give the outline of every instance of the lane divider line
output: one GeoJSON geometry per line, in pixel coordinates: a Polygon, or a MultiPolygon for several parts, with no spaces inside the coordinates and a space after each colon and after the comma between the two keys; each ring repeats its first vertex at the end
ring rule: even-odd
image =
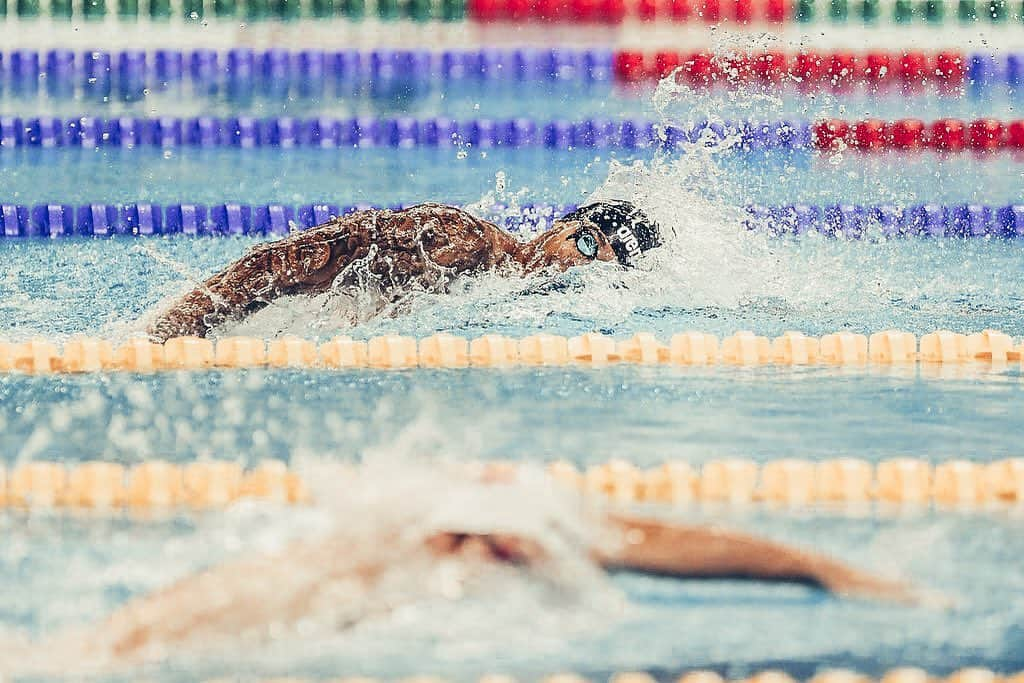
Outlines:
{"type": "Polygon", "coordinates": [[[1002,55],[950,51],[929,52],[918,50],[875,50],[860,52],[850,50],[785,52],[778,50],[762,52],[685,52],[668,49],[651,53],[638,50],[621,50],[614,54],[614,76],[620,82],[635,82],[664,78],[675,72],[677,81],[696,88],[718,85],[734,86],[757,85],[775,90],[788,86],[809,93],[828,89],[840,94],[859,86],[875,90],[900,85],[910,95],[923,92],[923,86],[937,86],[944,95],[958,94],[967,86],[971,95],[980,96],[996,84],[1018,87],[1024,76],[1024,55],[1013,53],[1002,55]]]}
{"type": "MultiPolygon", "coordinates": [[[[252,205],[232,202],[209,205],[201,203],[174,203],[163,205],[141,202],[121,204],[94,203],[76,206],[62,201],[30,206],[0,202],[0,238],[41,238],[182,235],[191,237],[228,236],[284,236],[295,230],[304,230],[360,210],[406,208],[403,204],[387,206],[366,204],[344,206],[330,203],[252,205]]],[[[760,205],[747,206],[746,227],[779,236],[811,233],[855,239],[873,235],[873,230],[885,237],[1024,237],[1024,201],[1005,206],[919,204],[909,206],[840,204],[822,206],[790,204],[768,207],[760,205]]],[[[480,215],[514,233],[532,233],[546,230],[556,218],[575,210],[578,206],[525,203],[513,206],[496,203],[486,208],[480,215]]]]}
{"type": "Polygon", "coordinates": [[[224,22],[237,27],[239,21],[258,24],[276,22],[294,23],[303,18],[313,19],[317,22],[340,20],[346,23],[361,23],[364,18],[372,16],[390,26],[400,20],[410,20],[419,24],[436,21],[466,25],[466,0],[282,0],[275,2],[264,0],[49,0],[2,0],[0,22],[9,17],[23,24],[48,18],[54,24],[88,21],[94,23],[108,21],[128,28],[144,17],[161,26],[176,20],[195,27],[206,26],[211,20],[224,22]]]}
{"type": "Polygon", "coordinates": [[[897,84],[911,88],[928,84],[939,85],[949,95],[966,86],[979,96],[992,85],[1020,86],[1024,80],[1024,53],[997,53],[906,50],[766,52],[686,52],[668,49],[653,52],[625,49],[530,48],[321,50],[256,49],[240,47],[221,51],[212,49],[102,50],[75,51],[64,47],[45,51],[22,49],[0,54],[0,80],[15,94],[43,91],[54,96],[119,96],[126,100],[141,99],[146,93],[188,84],[196,95],[243,96],[257,91],[272,95],[296,90],[312,96],[334,86],[347,87],[357,84],[399,82],[403,83],[584,82],[631,82],[664,78],[679,68],[679,80],[692,86],[760,84],[774,89],[790,85],[806,91],[830,89],[840,92],[853,85],[880,88],[897,84]]]}
{"type": "MultiPolygon", "coordinates": [[[[663,506],[683,506],[691,504],[738,505],[760,504],[771,507],[892,505],[966,510],[996,506],[1024,504],[1024,458],[1011,458],[985,463],[956,459],[934,463],[914,458],[892,458],[875,464],[858,458],[814,460],[789,458],[760,463],[744,458],[711,460],[698,466],[680,460],[643,469],[625,460],[614,460],[582,470],[562,459],[548,463],[547,472],[556,484],[578,494],[620,504],[647,504],[663,506]]],[[[278,460],[266,460],[248,469],[234,461],[200,461],[182,465],[160,460],[151,460],[130,466],[100,460],[70,464],[48,461],[31,461],[0,469],[0,507],[15,509],[73,508],[107,510],[216,509],[247,499],[294,505],[311,503],[311,495],[300,475],[278,460]]],[[[489,481],[515,478],[518,464],[498,461],[466,464],[470,474],[489,481]]],[[[339,465],[337,476],[354,476],[356,465],[339,465]]]]}
{"type": "Polygon", "coordinates": [[[816,122],[812,128],[812,143],[815,149],[832,151],[850,148],[865,152],[934,150],[945,153],[970,151],[983,153],[1006,149],[1024,149],[1024,120],[1004,121],[988,118],[969,121],[947,118],[928,123],[920,119],[910,118],[891,121],[871,118],[852,122],[839,119],[832,119],[816,122]]]}
{"type": "Polygon", "coordinates": [[[751,124],[739,122],[701,122],[689,129],[666,125],[659,130],[651,120],[597,118],[578,121],[560,120],[540,121],[529,118],[455,120],[443,117],[418,119],[413,117],[383,118],[368,116],[349,118],[321,117],[309,119],[286,117],[257,118],[249,116],[223,117],[75,117],[69,118],[0,116],[0,154],[5,148],[84,149],[153,147],[167,149],[186,147],[246,149],[268,147],[287,149],[390,148],[402,149],[465,146],[484,149],[497,148],[595,149],[610,148],[635,149],[662,148],[670,150],[706,137],[747,136],[765,146],[787,149],[808,149],[812,142],[809,122],[787,121],[751,124]]]}
{"type": "Polygon", "coordinates": [[[918,338],[910,332],[890,330],[867,335],[845,331],[814,338],[793,330],[773,339],[744,330],[723,338],[698,332],[677,333],[666,342],[649,333],[638,333],[628,339],[617,339],[594,332],[570,338],[545,333],[515,339],[491,333],[471,340],[443,332],[420,339],[397,335],[376,336],[364,341],[342,335],[321,344],[290,335],[266,341],[250,337],[225,337],[216,341],[197,337],[175,337],[161,344],[140,337],[117,344],[98,338],[72,337],[62,347],[46,339],[0,343],[0,373],[50,374],[57,373],[139,372],[257,368],[354,369],[549,367],[571,366],[601,368],[622,364],[668,367],[723,365],[734,366],[840,366],[850,368],[873,366],[927,366],[980,364],[997,370],[1024,360],[1024,343],[994,329],[966,335],[942,329],[918,338]]]}
{"type": "Polygon", "coordinates": [[[893,2],[836,0],[675,0],[664,2],[654,0],[602,0],[573,0],[566,2],[551,0],[469,0],[467,6],[469,19],[483,23],[506,22],[517,24],[536,22],[571,24],[619,24],[628,19],[635,19],[648,24],[657,23],[757,26],[769,30],[782,24],[819,24],[845,25],[855,20],[869,27],[876,27],[880,22],[900,26],[916,23],[935,27],[980,24],[1003,25],[1024,19],[1024,12],[1019,4],[1000,0],[928,0],[919,3],[912,0],[897,0],[893,2]]]}
{"type": "Polygon", "coordinates": [[[583,150],[613,148],[679,150],[692,143],[712,144],[733,137],[735,151],[816,149],[830,152],[849,148],[866,152],[935,150],[944,153],[970,152],[988,154],[1003,150],[1024,150],[1024,120],[979,119],[971,121],[944,118],[930,123],[914,118],[894,120],[868,119],[853,122],[837,119],[814,122],[792,121],[700,122],[688,128],[635,119],[600,119],[539,121],[527,118],[454,120],[446,118],[378,118],[374,117],[301,119],[289,117],[157,117],[78,118],[0,116],[0,152],[8,148],[81,149],[153,147],[164,149],[187,147],[252,149],[266,147],[286,149],[390,148],[401,149],[464,146],[479,148],[583,150]]]}
{"type": "Polygon", "coordinates": [[[439,21],[461,25],[501,23],[510,27],[544,24],[568,26],[621,26],[625,21],[645,24],[712,25],[724,23],[773,30],[783,25],[816,23],[844,26],[855,22],[876,30],[880,23],[899,27],[914,24],[938,28],[961,26],[1004,26],[1024,19],[1021,3],[1004,0],[897,0],[893,2],[836,0],[717,0],[569,0],[379,0],[348,2],[337,0],[286,0],[272,3],[262,0],[91,0],[87,2],[76,0],[3,0],[0,21],[10,18],[26,23],[45,18],[57,23],[114,21],[129,26],[143,18],[162,24],[172,20],[196,27],[209,21],[294,24],[300,20],[358,22],[372,16],[386,25],[406,20],[421,24],[439,21]]]}
{"type": "Polygon", "coordinates": [[[927,237],[942,238],[999,237],[1012,238],[1024,235],[1024,202],[997,207],[973,204],[943,205],[929,203],[902,207],[891,205],[866,206],[851,204],[840,204],[821,206],[795,204],[767,207],[756,205],[746,207],[749,216],[746,222],[748,228],[776,235],[796,235],[816,233],[831,237],[858,239],[878,234],[884,237],[927,237]]]}

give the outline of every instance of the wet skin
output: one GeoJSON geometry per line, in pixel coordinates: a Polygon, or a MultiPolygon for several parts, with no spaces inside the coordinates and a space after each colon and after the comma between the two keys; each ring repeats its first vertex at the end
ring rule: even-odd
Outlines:
{"type": "Polygon", "coordinates": [[[550,230],[525,243],[495,225],[453,207],[426,204],[399,211],[377,210],[350,214],[314,228],[251,248],[244,256],[191,291],[158,316],[149,327],[150,336],[159,342],[175,336],[204,336],[227,320],[239,320],[286,295],[316,295],[326,292],[373,288],[383,304],[394,303],[412,291],[445,292],[456,277],[490,271],[520,277],[545,270],[562,271],[596,261],[615,262],[616,256],[607,238],[595,224],[578,221],[556,221],[550,230]],[[589,234],[588,243],[596,248],[591,255],[582,253],[576,244],[583,233],[589,234]]]}

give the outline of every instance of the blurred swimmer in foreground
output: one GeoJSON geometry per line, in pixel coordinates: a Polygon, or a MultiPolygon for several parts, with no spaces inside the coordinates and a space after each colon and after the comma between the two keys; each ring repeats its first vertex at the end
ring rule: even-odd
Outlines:
{"type": "Polygon", "coordinates": [[[842,596],[914,602],[917,597],[906,585],[861,572],[829,557],[738,532],[707,526],[692,526],[615,512],[565,492],[540,469],[484,470],[467,474],[465,468],[407,466],[383,471],[364,465],[358,473],[340,483],[338,475],[320,475],[319,482],[335,490],[316,492],[317,508],[331,524],[298,540],[282,540],[279,552],[251,555],[223,562],[128,603],[98,625],[64,634],[39,651],[43,667],[73,666],[76,671],[116,669],[173,658],[212,656],[245,648],[258,652],[291,639],[307,641],[323,635],[343,633],[366,622],[430,600],[453,602],[504,590],[501,578],[537,582],[554,590],[552,600],[586,606],[594,602],[595,585],[610,593],[606,570],[627,570],[674,577],[721,577],[810,583],[842,596]]]}
{"type": "Polygon", "coordinates": [[[152,322],[148,333],[159,342],[175,336],[204,336],[222,323],[241,320],[282,296],[336,293],[340,295],[373,294],[379,310],[413,292],[445,293],[455,278],[489,271],[520,277],[548,271],[557,272],[599,261],[629,267],[647,251],[662,245],[661,228],[631,202],[607,201],[587,205],[555,221],[552,228],[528,242],[522,242],[492,223],[476,218],[461,209],[434,204],[425,204],[398,211],[376,210],[357,212],[270,243],[261,244],[173,304],[152,322]]]}

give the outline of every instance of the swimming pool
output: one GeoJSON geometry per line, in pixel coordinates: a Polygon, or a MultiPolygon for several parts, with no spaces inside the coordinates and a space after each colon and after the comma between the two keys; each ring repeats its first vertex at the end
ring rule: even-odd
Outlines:
{"type": "MultiPolygon", "coordinates": [[[[802,88],[757,70],[763,80],[705,88],[624,76],[620,36],[645,34],[628,20],[622,34],[588,30],[585,48],[478,54],[450,35],[461,56],[443,55],[444,43],[413,53],[363,54],[353,78],[328,54],[207,51],[98,51],[4,54],[0,102],[0,338],[12,342],[98,337],[118,343],[141,334],[156,308],[256,245],[311,217],[352,208],[444,201],[499,220],[524,234],[593,194],[634,196],[674,233],[667,248],[631,273],[601,267],[524,280],[486,276],[456,285],[454,295],[417,294],[396,314],[358,323],[331,299],[288,299],[216,334],[272,339],[294,334],[320,343],[345,334],[361,341],[382,335],[577,335],[598,331],[620,340],[648,331],[663,340],[692,329],[724,338],[745,329],[772,339],[794,329],[807,334],[1001,330],[1018,342],[1024,336],[1021,180],[1019,149],[1019,55],[969,56],[977,46],[933,37],[922,68],[896,51],[884,56],[902,85],[879,86],[867,51],[830,53],[818,75],[801,72],[802,88]],[[817,121],[924,120],[915,149],[894,149],[897,123],[886,123],[881,150],[860,142],[855,126],[840,144],[822,143],[817,121]],[[936,143],[935,121],[1002,120],[998,144],[968,128],[960,149],[936,143]],[[893,235],[877,218],[890,210],[912,227],[919,206],[935,207],[948,238],[924,228],[893,235]],[[793,206],[821,207],[822,218],[798,235],[780,219],[793,206]],[[992,207],[978,237],[964,237],[956,218],[963,207],[992,207]],[[193,237],[170,229],[183,205],[200,217],[193,237]],[[784,124],[797,134],[765,138],[747,120],[784,124]],[[856,64],[854,88],[829,80],[835,65],[856,64]],[[945,48],[968,48],[953,74],[937,54],[945,48]],[[254,217],[268,205],[286,220],[270,229],[254,217]],[[857,230],[833,229],[838,214],[857,217],[857,230]],[[312,137],[314,119],[336,132],[312,137]],[[109,219],[112,237],[94,228],[109,219]]],[[[862,459],[873,465],[901,456],[937,465],[956,459],[982,464],[1021,456],[1022,364],[1011,362],[730,366],[634,365],[392,370],[303,368],[49,375],[0,372],[0,464],[8,474],[30,462],[191,463],[224,459],[249,467],[273,458],[312,478],[324,462],[568,461],[583,469],[621,458],[643,469],[670,462],[862,459]]],[[[240,647],[199,663],[180,653],[144,674],[160,681],[239,677],[436,674],[459,681],[499,670],[526,679],[569,670],[598,678],[620,670],[646,670],[664,677],[707,666],[737,679],[769,666],[803,677],[827,667],[855,668],[873,676],[905,663],[943,674],[967,666],[1022,670],[1018,505],[773,506],[695,504],[640,508],[676,519],[720,523],[818,549],[953,597],[950,610],[838,600],[801,586],[676,580],[621,573],[570,597],[532,581],[506,577],[470,600],[432,600],[342,633],[318,633],[265,648],[240,647]]],[[[319,510],[248,501],[216,511],[175,510],[149,518],[125,510],[5,509],[0,515],[0,646],[98,620],[120,604],[229,556],[262,551],[317,528],[319,510]]],[[[152,29],[181,43],[188,28],[152,29]]]]}

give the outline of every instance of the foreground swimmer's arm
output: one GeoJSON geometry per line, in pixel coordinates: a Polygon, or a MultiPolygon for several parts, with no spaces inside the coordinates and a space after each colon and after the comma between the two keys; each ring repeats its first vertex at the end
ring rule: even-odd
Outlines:
{"type": "Polygon", "coordinates": [[[864,597],[914,603],[918,597],[907,585],[862,572],[819,553],[813,553],[747,534],[705,526],[690,526],[615,515],[610,518],[612,524],[621,535],[621,541],[613,550],[599,552],[599,560],[606,567],[685,577],[736,577],[768,580],[806,582],[816,584],[838,595],[864,597]]]}
{"type": "Polygon", "coordinates": [[[170,655],[215,650],[245,640],[259,644],[287,635],[304,626],[328,632],[339,632],[365,619],[383,615],[402,605],[372,592],[383,572],[405,564],[414,583],[422,584],[431,566],[443,559],[461,561],[464,578],[498,564],[527,566],[544,555],[534,542],[508,535],[484,535],[440,532],[399,552],[397,538],[380,538],[377,549],[354,546],[352,538],[342,535],[293,543],[280,553],[227,561],[128,602],[99,624],[85,631],[72,631],[42,650],[43,667],[74,661],[76,666],[115,667],[160,660],[170,655]]]}
{"type": "Polygon", "coordinates": [[[360,275],[374,279],[384,297],[397,297],[414,288],[426,291],[443,291],[451,279],[461,275],[501,268],[522,274],[547,269],[561,270],[597,261],[618,261],[625,265],[644,251],[661,245],[659,229],[631,204],[603,202],[586,207],[555,222],[552,228],[529,242],[521,242],[493,224],[474,217],[458,208],[427,204],[399,211],[365,211],[337,218],[325,224],[251,249],[247,254],[181,298],[152,322],[148,332],[158,342],[176,336],[205,336],[223,321],[242,318],[264,307],[280,296],[324,293],[339,279],[345,284],[357,284],[352,267],[360,264],[360,275]]]}
{"type": "MultiPolygon", "coordinates": [[[[539,542],[511,534],[438,532],[400,551],[397,538],[381,539],[369,555],[343,536],[293,544],[279,554],[223,563],[128,603],[86,634],[74,633],[48,647],[45,662],[59,664],[58,659],[113,667],[163,659],[169,655],[214,650],[245,639],[259,644],[287,634],[303,624],[337,632],[370,617],[382,615],[401,605],[374,590],[384,572],[404,565],[414,583],[421,584],[439,561],[457,561],[464,581],[499,564],[542,570],[550,558],[539,542]]],[[[616,517],[610,523],[624,538],[619,550],[594,552],[602,566],[681,576],[758,578],[768,580],[800,580],[818,583],[837,593],[910,602],[914,597],[907,587],[859,572],[822,556],[739,533],[616,517]]]]}
{"type": "Polygon", "coordinates": [[[81,654],[83,661],[96,661],[97,665],[119,666],[160,659],[176,652],[201,651],[240,641],[265,642],[294,628],[301,621],[323,621],[328,627],[339,629],[390,608],[388,604],[368,602],[365,597],[383,569],[383,556],[370,556],[356,561],[351,544],[339,537],[291,544],[281,553],[226,562],[180,580],[164,588],[130,601],[86,633],[72,632],[54,646],[66,658],[81,654]]]}

